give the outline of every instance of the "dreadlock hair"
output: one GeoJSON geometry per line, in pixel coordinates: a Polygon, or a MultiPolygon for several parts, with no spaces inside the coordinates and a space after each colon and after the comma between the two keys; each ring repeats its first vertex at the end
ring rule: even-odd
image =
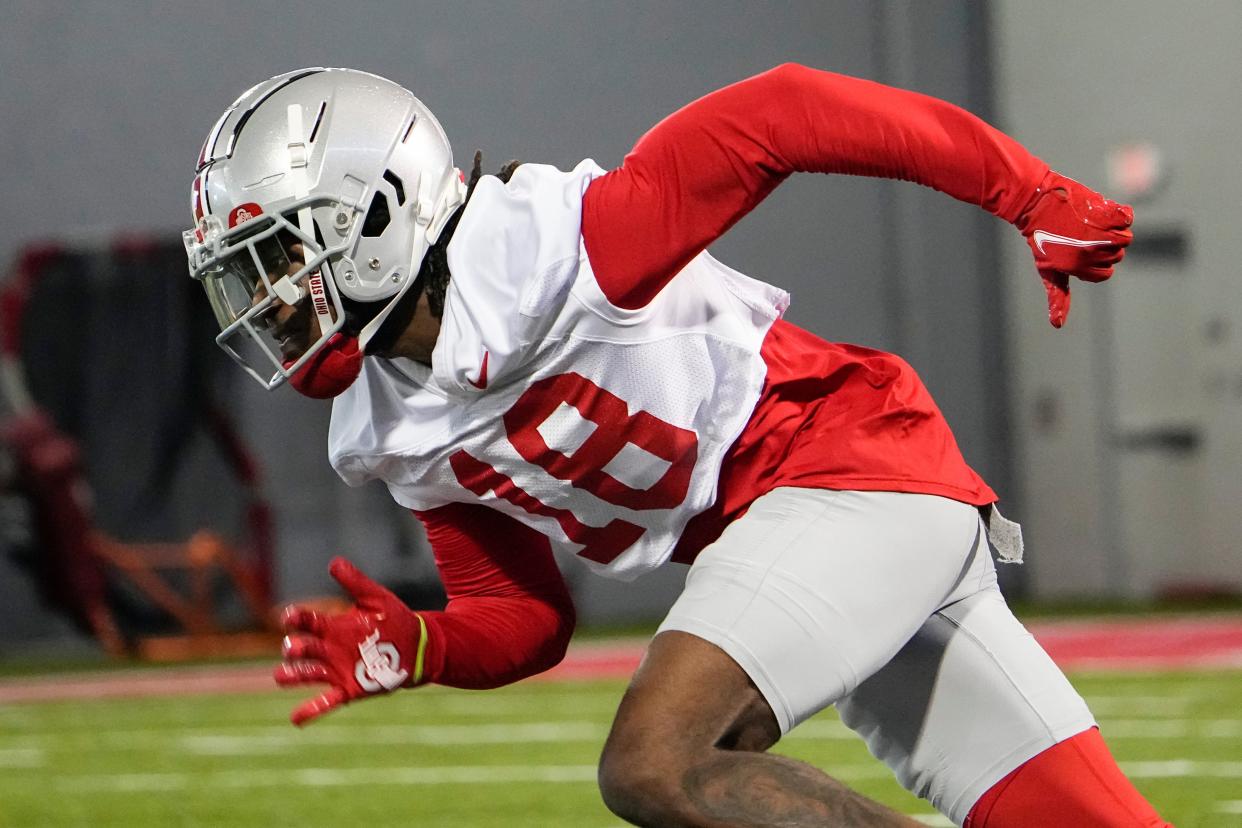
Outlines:
{"type": "MultiPolygon", "coordinates": [[[[438,239],[427,251],[421,266],[419,275],[432,315],[438,319],[442,317],[447,288],[451,277],[447,261],[447,248],[459,221],[466,208],[478,182],[483,177],[482,166],[482,152],[476,150],[467,187],[466,201],[447,222],[438,239]]],[[[503,183],[507,183],[522,162],[517,160],[510,160],[495,174],[503,183]]]]}

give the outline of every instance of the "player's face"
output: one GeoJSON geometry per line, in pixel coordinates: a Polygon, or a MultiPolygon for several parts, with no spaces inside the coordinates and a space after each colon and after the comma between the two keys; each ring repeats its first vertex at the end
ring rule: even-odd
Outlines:
{"type": "MultiPolygon", "coordinates": [[[[275,297],[272,307],[263,315],[263,321],[273,333],[278,341],[282,359],[288,362],[297,361],[320,336],[319,318],[313,313],[311,299],[306,295],[292,307],[275,297]]],[[[303,267],[305,262],[305,251],[301,243],[291,243],[286,246],[288,262],[282,262],[284,272],[268,272],[268,278],[273,282],[285,275],[293,275],[303,267]]],[[[267,288],[260,280],[252,297],[252,304],[257,304],[267,297],[267,288]]]]}

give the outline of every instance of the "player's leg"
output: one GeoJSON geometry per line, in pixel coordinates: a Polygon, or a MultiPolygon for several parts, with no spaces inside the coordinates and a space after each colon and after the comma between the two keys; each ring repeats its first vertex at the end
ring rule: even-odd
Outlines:
{"type": "Polygon", "coordinates": [[[601,787],[609,807],[640,825],[915,824],[868,801],[811,767],[782,758],[748,753],[767,748],[785,731],[846,693],[889,660],[954,590],[967,569],[978,528],[978,511],[959,503],[926,495],[780,489],[759,499],[693,565],[685,589],[659,633],[620,708],[601,763],[601,787]]]}
{"type": "Polygon", "coordinates": [[[763,752],[781,736],[772,709],[737,663],[716,646],[691,634],[666,630],[655,637],[623,700],[601,759],[599,778],[604,802],[618,815],[636,825],[666,828],[733,826],[915,826],[919,824],[858,794],[807,764],[763,752]]]}
{"type": "Polygon", "coordinates": [[[1013,616],[997,588],[990,556],[982,555],[958,592],[965,595],[934,614],[893,660],[837,704],[843,721],[862,735],[873,753],[891,767],[902,785],[927,799],[959,825],[971,815],[970,828],[1020,828],[1050,825],[1086,825],[1113,828],[1166,825],[1118,769],[1103,743],[1086,704],[1038,644],[1013,616]]]}

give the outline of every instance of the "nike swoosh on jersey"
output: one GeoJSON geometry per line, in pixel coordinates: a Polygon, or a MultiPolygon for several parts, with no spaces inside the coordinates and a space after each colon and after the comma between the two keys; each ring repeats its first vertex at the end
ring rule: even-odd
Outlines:
{"type": "Polygon", "coordinates": [[[485,389],[487,385],[487,371],[489,352],[485,351],[480,370],[478,380],[471,379],[467,378],[471,385],[481,390],[485,389]]]}
{"type": "Polygon", "coordinates": [[[1045,243],[1052,244],[1058,244],[1076,247],[1088,247],[1115,244],[1112,240],[1085,240],[1072,238],[1037,230],[1032,235],[1032,239],[1039,253],[1045,253],[1044,247],[1045,243]]]}

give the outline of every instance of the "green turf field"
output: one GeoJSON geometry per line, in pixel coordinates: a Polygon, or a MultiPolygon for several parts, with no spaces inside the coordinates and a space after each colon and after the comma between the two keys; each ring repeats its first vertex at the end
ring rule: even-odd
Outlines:
{"type": "MultiPolygon", "coordinates": [[[[498,691],[471,693],[431,688],[362,703],[300,732],[284,722],[294,694],[154,698],[141,701],[65,702],[0,706],[0,826],[421,826],[570,826],[588,828],[619,825],[599,801],[593,769],[623,683],[604,681],[575,683],[528,683],[498,691]]],[[[1099,717],[1115,753],[1141,789],[1180,827],[1242,825],[1242,672],[1075,676],[1099,717]]],[[[928,806],[904,793],[833,716],[825,714],[789,736],[780,751],[811,761],[871,796],[940,825],[928,806]]]]}

